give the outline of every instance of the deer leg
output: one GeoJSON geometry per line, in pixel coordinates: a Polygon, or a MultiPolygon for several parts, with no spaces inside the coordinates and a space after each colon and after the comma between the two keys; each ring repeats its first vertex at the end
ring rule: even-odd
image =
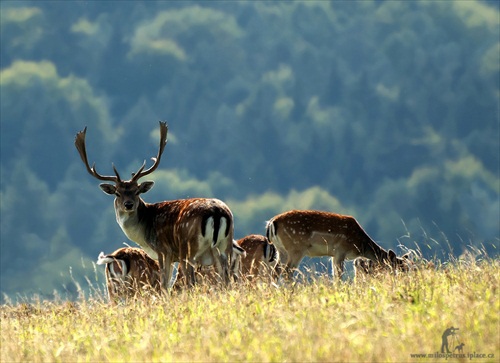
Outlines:
{"type": "Polygon", "coordinates": [[[283,249],[279,249],[279,260],[275,268],[276,278],[276,280],[279,280],[282,275],[284,280],[288,279],[287,278],[287,273],[286,268],[288,260],[288,253],[283,249]]]}
{"type": "Polygon", "coordinates": [[[181,268],[181,263],[178,263],[177,268],[175,279],[174,283],[173,281],[172,289],[178,291],[176,290],[180,290],[186,286],[186,278],[182,269],[181,268]]]}
{"type": "Polygon", "coordinates": [[[233,281],[238,281],[242,272],[241,260],[241,256],[232,256],[235,258],[231,259],[230,266],[230,271],[233,281]]]}
{"type": "Polygon", "coordinates": [[[185,277],[185,282],[187,287],[193,287],[196,283],[196,271],[193,263],[191,262],[186,258],[185,260],[179,263],[179,267],[185,277]]]}
{"type": "Polygon", "coordinates": [[[227,255],[226,255],[217,249],[212,249],[212,253],[215,266],[220,279],[221,279],[225,286],[227,286],[230,284],[229,267],[229,261],[227,255]]]}
{"type": "Polygon", "coordinates": [[[160,267],[161,275],[160,277],[161,285],[162,290],[167,291],[168,291],[170,281],[172,274],[172,257],[170,253],[165,254],[163,253],[159,253],[158,255],[158,259],[160,267]]]}
{"type": "Polygon", "coordinates": [[[223,275],[222,275],[225,286],[229,286],[230,282],[229,269],[229,263],[228,258],[226,255],[222,254],[220,255],[220,259],[222,267],[222,271],[223,275]]]}
{"type": "Polygon", "coordinates": [[[283,274],[284,274],[283,269],[281,262],[278,262],[271,271],[271,275],[270,276],[272,281],[279,281],[280,276],[283,274]]]}
{"type": "Polygon", "coordinates": [[[305,256],[295,256],[297,255],[291,256],[293,255],[289,253],[288,255],[287,262],[285,266],[285,279],[290,280],[294,279],[293,278],[294,273],[298,268],[302,259],[305,256]]]}
{"type": "Polygon", "coordinates": [[[173,257],[172,259],[171,257],[170,262],[168,265],[168,276],[167,285],[170,287],[176,281],[172,281],[174,277],[173,275],[175,266],[174,267],[173,257]]]}
{"type": "Polygon", "coordinates": [[[343,256],[339,256],[332,258],[332,270],[334,273],[335,278],[342,279],[343,271],[344,259],[346,258],[343,256]]]}
{"type": "Polygon", "coordinates": [[[176,288],[190,287],[194,286],[196,279],[195,270],[193,265],[189,263],[189,260],[183,258],[177,267],[177,279],[175,283],[176,288]]]}
{"type": "Polygon", "coordinates": [[[229,273],[229,262],[227,256],[223,254],[218,254],[220,255],[215,258],[217,269],[221,279],[225,286],[228,286],[230,282],[229,273]]]}
{"type": "Polygon", "coordinates": [[[158,253],[158,259],[160,271],[160,281],[161,289],[164,289],[164,255],[160,253],[158,253]]]}

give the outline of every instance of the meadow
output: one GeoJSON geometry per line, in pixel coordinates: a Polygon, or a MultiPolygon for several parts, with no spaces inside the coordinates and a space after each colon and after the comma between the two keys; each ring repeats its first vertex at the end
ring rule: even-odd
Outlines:
{"type": "Polygon", "coordinates": [[[498,361],[500,356],[499,339],[499,260],[490,258],[478,259],[470,256],[445,263],[436,262],[431,268],[425,266],[406,274],[384,275],[355,280],[335,281],[325,276],[307,282],[279,284],[242,282],[228,289],[216,289],[206,285],[164,296],[148,295],[120,305],[110,305],[102,289],[96,289],[89,295],[73,301],[63,299],[50,301],[38,300],[9,302],[1,306],[1,362],[96,362],[100,361],[193,362],[232,362],[236,361],[269,362],[391,361],[396,362],[472,361],[489,362],[498,361]],[[454,351],[452,355],[440,354],[443,331],[452,326],[459,329],[456,335],[449,338],[450,351],[463,342],[463,352],[454,351]]]}

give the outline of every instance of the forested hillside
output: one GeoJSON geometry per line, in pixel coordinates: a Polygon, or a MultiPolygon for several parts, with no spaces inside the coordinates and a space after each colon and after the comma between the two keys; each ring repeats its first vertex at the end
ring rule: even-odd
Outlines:
{"type": "Polygon", "coordinates": [[[156,182],[154,189],[143,197],[147,202],[188,197],[216,197],[226,201],[235,215],[235,237],[264,232],[265,221],[287,209],[319,209],[354,215],[377,242],[400,253],[399,243],[413,249],[417,242],[426,256],[460,255],[466,245],[484,246],[490,254],[498,254],[500,229],[499,126],[500,29],[498,3],[482,1],[316,1],[299,2],[216,1],[104,2],[1,1],[1,291],[6,294],[74,290],[74,281],[96,280],[92,263],[100,251],[111,252],[127,241],[115,220],[112,200],[87,173],[73,145],[75,133],[88,125],[87,142],[89,158],[102,174],[112,174],[112,161],[124,176],[137,170],[143,161],[157,154],[159,119],[169,123],[168,143],[159,169],[149,177],[156,182]]]}

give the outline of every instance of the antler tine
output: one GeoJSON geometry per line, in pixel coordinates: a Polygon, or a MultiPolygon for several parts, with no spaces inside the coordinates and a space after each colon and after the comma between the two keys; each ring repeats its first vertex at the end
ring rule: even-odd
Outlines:
{"type": "Polygon", "coordinates": [[[133,175],[132,181],[136,181],[141,178],[153,172],[159,166],[160,160],[166,144],[167,140],[168,127],[166,122],[160,121],[160,141],[159,150],[157,156],[151,158],[154,162],[152,166],[148,169],[144,171],[143,170],[145,166],[145,161],[141,168],[135,173],[133,175]]]}
{"type": "Polygon", "coordinates": [[[112,164],[113,169],[115,173],[117,180],[117,182],[120,182],[121,180],[120,176],[114,164],[112,164]]]}
{"type": "Polygon", "coordinates": [[[75,146],[88,172],[93,176],[99,180],[108,181],[118,182],[120,180],[118,174],[115,169],[116,176],[105,176],[101,175],[96,171],[95,167],[95,163],[90,167],[87,156],[85,141],[87,127],[83,128],[85,129],[76,134],[75,141],[75,146]]]}
{"type": "Polygon", "coordinates": [[[132,173],[132,177],[134,177],[136,174],[141,173],[144,168],[146,164],[146,160],[145,159],[142,165],[137,172],[132,173]]]}

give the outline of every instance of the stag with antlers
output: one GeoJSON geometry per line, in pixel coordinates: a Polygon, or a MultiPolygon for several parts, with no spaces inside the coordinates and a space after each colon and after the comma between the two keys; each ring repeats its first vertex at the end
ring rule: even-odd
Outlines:
{"type": "Polygon", "coordinates": [[[160,144],[157,156],[152,158],[154,164],[144,171],[146,161],[129,180],[123,181],[113,164],[114,176],[105,176],[98,173],[94,165],[90,167],[87,156],[85,141],[87,127],[76,134],[75,145],[88,172],[98,180],[113,182],[100,184],[100,188],[107,194],[115,196],[114,205],[117,222],[127,237],[140,246],[153,257],[158,259],[161,272],[161,285],[166,290],[172,275],[173,263],[177,261],[190,286],[195,285],[195,267],[201,265],[215,265],[221,280],[227,285],[229,281],[229,259],[232,253],[233,229],[233,216],[227,205],[218,199],[196,198],[149,203],[144,202],[140,195],[149,191],[154,185],[154,181],[145,181],[139,184],[140,179],[152,173],[158,166],[167,141],[168,128],[165,122],[160,122],[160,144]]]}

